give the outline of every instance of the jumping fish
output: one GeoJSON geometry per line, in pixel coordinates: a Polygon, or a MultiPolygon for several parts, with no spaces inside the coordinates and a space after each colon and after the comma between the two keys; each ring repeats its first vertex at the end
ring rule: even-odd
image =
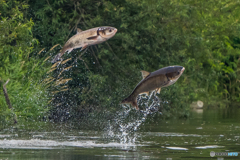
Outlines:
{"type": "Polygon", "coordinates": [[[162,87],[166,87],[171,85],[175,83],[182,74],[185,69],[184,67],[180,66],[167,66],[169,67],[162,68],[156,71],[150,73],[146,71],[141,71],[142,75],[143,78],[135,88],[131,94],[125,99],[121,102],[121,104],[125,104],[129,103],[133,105],[137,110],[139,109],[137,103],[137,96],[140,94],[146,94],[148,95],[150,91],[156,90],[158,94],[159,93],[160,93],[162,87]]]}
{"type": "Polygon", "coordinates": [[[56,55],[54,59],[53,58],[52,63],[54,63],[59,60],[62,55],[63,55],[67,50],[69,54],[73,49],[80,48],[82,50],[89,46],[102,43],[103,42],[111,38],[116,34],[117,30],[116,28],[107,26],[102,26],[104,27],[98,27],[90,29],[85,31],[81,31],[78,27],[77,32],[77,34],[71,37],[65,44],[62,49],[60,53],[56,55]]]}

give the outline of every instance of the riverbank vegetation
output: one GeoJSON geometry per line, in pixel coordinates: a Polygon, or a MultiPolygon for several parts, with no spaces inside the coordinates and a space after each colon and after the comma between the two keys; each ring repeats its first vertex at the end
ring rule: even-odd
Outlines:
{"type": "Polygon", "coordinates": [[[48,119],[56,121],[77,120],[92,116],[92,113],[114,112],[120,109],[119,102],[130,94],[134,87],[141,79],[140,71],[145,70],[151,72],[170,65],[180,65],[186,68],[184,73],[174,85],[162,89],[159,98],[170,103],[164,103],[162,111],[164,115],[171,117],[175,112],[180,116],[187,116],[189,105],[192,101],[201,100],[209,106],[215,106],[225,103],[240,102],[239,57],[240,53],[239,48],[240,41],[239,34],[240,3],[236,1],[227,1],[205,0],[201,1],[185,0],[117,0],[113,1],[101,0],[94,1],[88,0],[78,1],[56,0],[36,1],[30,0],[22,1],[0,1],[1,20],[0,27],[1,38],[0,59],[0,76],[3,83],[10,79],[7,87],[9,96],[14,109],[9,111],[3,92],[0,92],[0,113],[2,119],[9,120],[13,112],[19,117],[25,117],[37,119],[48,119]],[[75,34],[77,28],[84,30],[98,26],[112,26],[118,29],[117,34],[108,41],[96,46],[89,47],[83,52],[77,49],[63,56],[64,61],[59,65],[52,66],[50,60],[59,52],[66,41],[75,34]]]}

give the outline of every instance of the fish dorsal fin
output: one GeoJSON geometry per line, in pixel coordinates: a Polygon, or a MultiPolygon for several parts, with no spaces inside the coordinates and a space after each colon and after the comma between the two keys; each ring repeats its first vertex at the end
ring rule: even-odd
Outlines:
{"type": "Polygon", "coordinates": [[[143,79],[144,79],[151,73],[146,71],[141,71],[143,79]]]}
{"type": "Polygon", "coordinates": [[[82,30],[78,28],[77,29],[77,33],[78,35],[81,31],[82,33],[82,30]]]}

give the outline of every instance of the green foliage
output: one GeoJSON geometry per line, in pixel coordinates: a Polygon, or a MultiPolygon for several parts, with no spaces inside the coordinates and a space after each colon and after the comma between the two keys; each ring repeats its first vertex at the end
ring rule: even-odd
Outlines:
{"type": "Polygon", "coordinates": [[[32,54],[34,45],[38,43],[38,41],[32,37],[32,28],[34,24],[32,20],[27,20],[24,15],[24,11],[29,7],[25,3],[21,3],[17,1],[11,1],[7,2],[3,1],[0,1],[1,18],[0,29],[0,36],[1,34],[0,43],[0,62],[0,77],[2,82],[0,88],[0,115],[5,117],[5,121],[12,120],[12,111],[8,109],[2,89],[3,83],[10,79],[9,83],[6,86],[9,97],[11,102],[14,109],[13,112],[20,118],[36,118],[46,112],[46,104],[47,100],[46,93],[47,93],[43,87],[40,81],[43,75],[47,71],[44,67],[44,61],[36,58],[38,57],[32,54]]]}
{"type": "MultiPolygon", "coordinates": [[[[163,104],[165,112],[170,114],[177,112],[187,116],[188,105],[193,101],[202,100],[206,103],[215,105],[224,101],[235,102],[240,101],[239,74],[239,25],[240,11],[239,2],[225,0],[221,1],[209,0],[200,1],[186,0],[117,0],[113,1],[103,0],[92,1],[88,0],[77,1],[57,0],[36,1],[30,0],[27,5],[14,2],[1,2],[2,19],[1,28],[1,35],[6,38],[1,40],[1,62],[0,67],[3,79],[11,78],[8,88],[13,85],[20,90],[33,87],[42,90],[38,80],[49,68],[44,68],[41,59],[36,64],[34,53],[43,48],[49,49],[56,44],[64,44],[70,37],[76,33],[76,27],[84,30],[99,26],[112,26],[118,29],[117,34],[108,41],[96,46],[91,46],[80,58],[81,50],[75,50],[63,56],[64,60],[70,58],[72,60],[51,69],[44,82],[48,82],[48,91],[52,92],[51,111],[51,115],[53,119],[63,120],[71,118],[81,118],[93,111],[100,112],[104,110],[113,111],[118,110],[119,102],[129,95],[141,78],[139,71],[144,70],[151,72],[170,65],[180,65],[186,68],[185,72],[174,85],[162,89],[159,97],[164,101],[168,101],[168,104],[163,104]],[[18,80],[19,84],[13,82],[14,78],[18,80]],[[39,45],[32,48],[39,41],[39,45]],[[24,64],[25,68],[20,66],[24,64]],[[32,37],[36,37],[37,41],[32,37]]],[[[51,54],[57,54],[62,47],[58,46],[51,54]]],[[[42,52],[38,58],[46,57],[50,53],[42,52]]],[[[32,92],[38,93],[33,89],[32,92]]]]}
{"type": "MultiPolygon", "coordinates": [[[[164,101],[169,101],[169,105],[165,107],[167,111],[170,106],[170,111],[176,111],[181,110],[185,114],[184,108],[188,108],[190,101],[202,99],[205,103],[214,104],[221,99],[229,101],[239,101],[239,77],[237,73],[239,70],[239,26],[238,21],[240,17],[239,8],[239,3],[236,1],[203,1],[183,0],[179,1],[159,0],[128,0],[106,1],[108,0],[94,1],[86,0],[79,2],[62,0],[61,2],[54,0],[45,2],[41,1],[30,1],[29,4],[33,9],[30,15],[35,15],[33,19],[35,21],[34,34],[39,40],[42,47],[50,47],[58,43],[64,44],[69,37],[74,34],[77,27],[83,30],[99,26],[109,25],[118,28],[118,32],[113,38],[102,44],[90,47],[81,59],[77,58],[80,54],[79,50],[75,50],[68,55],[64,55],[65,60],[70,57],[77,61],[72,61],[66,65],[74,65],[72,69],[64,73],[64,77],[73,79],[68,83],[69,89],[66,93],[61,92],[55,95],[54,105],[62,103],[62,107],[54,107],[64,111],[70,111],[72,116],[77,117],[93,110],[100,111],[103,109],[112,110],[116,110],[120,101],[131,93],[136,84],[141,80],[140,70],[153,71],[169,65],[181,65],[186,68],[185,72],[175,85],[162,89],[160,96],[164,101]]],[[[59,114],[59,110],[52,115],[59,114]]]]}

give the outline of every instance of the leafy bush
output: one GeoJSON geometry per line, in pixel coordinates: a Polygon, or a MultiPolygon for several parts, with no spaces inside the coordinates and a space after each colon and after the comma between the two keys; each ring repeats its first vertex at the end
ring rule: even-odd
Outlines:
{"type": "Polygon", "coordinates": [[[43,76],[48,69],[45,65],[43,59],[37,58],[39,57],[37,53],[35,55],[33,52],[34,45],[38,43],[37,39],[33,38],[32,32],[32,28],[34,24],[32,20],[27,20],[24,15],[24,13],[28,7],[25,3],[21,3],[17,1],[11,1],[7,2],[1,1],[0,8],[1,12],[0,35],[1,35],[0,44],[2,47],[0,49],[0,77],[2,82],[1,89],[3,85],[9,78],[10,80],[6,87],[11,102],[13,106],[14,110],[13,112],[7,106],[4,95],[2,91],[0,93],[0,114],[5,117],[4,119],[8,121],[14,112],[17,116],[24,118],[38,118],[38,116],[43,116],[46,111],[47,102],[48,98],[47,96],[47,92],[41,82],[43,76]]]}

